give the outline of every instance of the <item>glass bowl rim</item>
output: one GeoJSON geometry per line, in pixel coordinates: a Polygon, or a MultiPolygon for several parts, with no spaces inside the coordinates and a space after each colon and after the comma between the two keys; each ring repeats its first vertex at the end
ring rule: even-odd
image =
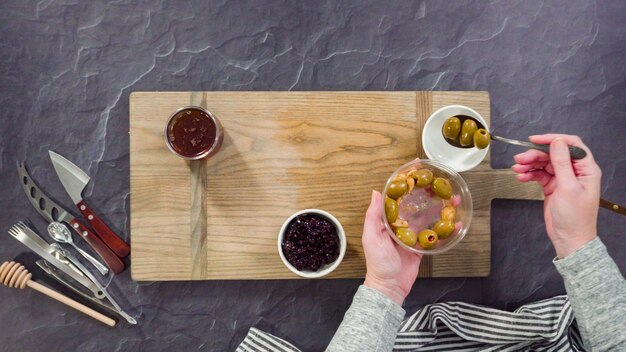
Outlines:
{"type": "Polygon", "coordinates": [[[471,193],[467,184],[461,175],[449,166],[441,162],[430,159],[415,159],[402,165],[396,169],[388,179],[383,190],[382,197],[382,212],[381,217],[384,224],[385,228],[392,239],[401,247],[411,252],[423,255],[433,255],[443,253],[453,248],[461,242],[469,230],[473,216],[473,203],[471,193]],[[467,225],[464,224],[460,231],[452,240],[442,247],[436,247],[432,249],[426,250],[419,248],[411,247],[405,244],[397,238],[386,218],[385,209],[384,204],[387,190],[390,184],[400,171],[415,165],[422,162],[426,165],[430,165],[443,170],[449,174],[455,176],[455,181],[460,187],[462,192],[467,196],[469,203],[468,207],[466,211],[467,215],[467,225]]]}

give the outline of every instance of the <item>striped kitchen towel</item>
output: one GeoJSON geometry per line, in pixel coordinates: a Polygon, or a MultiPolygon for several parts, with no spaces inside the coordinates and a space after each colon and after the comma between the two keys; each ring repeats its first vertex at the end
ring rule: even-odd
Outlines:
{"type": "MultiPolygon", "coordinates": [[[[546,300],[525,305],[512,312],[503,311],[482,306],[460,302],[438,303],[425,306],[402,323],[395,342],[394,351],[556,351],[584,351],[582,341],[575,322],[571,306],[566,296],[558,296],[546,300]]],[[[236,352],[299,352],[300,350],[284,340],[252,327],[236,352]]]]}

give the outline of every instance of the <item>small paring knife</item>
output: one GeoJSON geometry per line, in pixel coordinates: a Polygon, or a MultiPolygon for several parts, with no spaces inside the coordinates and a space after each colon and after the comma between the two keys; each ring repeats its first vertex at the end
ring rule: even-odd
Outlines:
{"type": "Polygon", "coordinates": [[[82,192],[90,180],[89,176],[77,166],[62,156],[50,150],[49,155],[55,170],[63,186],[74,203],[78,208],[82,214],[105,244],[118,256],[121,258],[127,257],[130,252],[130,246],[125,242],[102,221],[85,202],[82,196],[82,192]]]}
{"type": "Polygon", "coordinates": [[[619,214],[626,216],[626,207],[617,204],[607,200],[601,197],[600,202],[600,207],[607,209],[619,214]]]}

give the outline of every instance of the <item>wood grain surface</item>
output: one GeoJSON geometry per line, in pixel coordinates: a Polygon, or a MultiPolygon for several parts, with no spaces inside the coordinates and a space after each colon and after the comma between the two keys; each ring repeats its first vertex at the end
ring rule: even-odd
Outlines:
{"type": "MultiPolygon", "coordinates": [[[[298,278],[283,265],[277,253],[277,233],[284,220],[297,210],[318,207],[334,214],[343,225],[348,237],[348,249],[343,262],[328,278],[359,278],[364,276],[365,264],[360,240],[364,215],[372,189],[381,190],[387,178],[397,166],[423,154],[420,141],[421,127],[432,111],[449,104],[463,104],[474,108],[489,121],[489,95],[483,92],[133,92],[130,99],[131,227],[131,273],[135,280],[260,279],[290,279],[298,278]],[[189,163],[172,154],[164,144],[164,129],[168,116],[177,109],[190,104],[204,106],[219,118],[226,131],[223,146],[218,154],[203,163],[189,163]]],[[[488,160],[464,175],[474,197],[474,217],[469,235],[453,250],[441,255],[424,259],[420,271],[421,277],[486,276],[490,270],[490,205],[493,198],[541,199],[541,190],[531,185],[519,184],[510,171],[492,170],[488,160]]]]}

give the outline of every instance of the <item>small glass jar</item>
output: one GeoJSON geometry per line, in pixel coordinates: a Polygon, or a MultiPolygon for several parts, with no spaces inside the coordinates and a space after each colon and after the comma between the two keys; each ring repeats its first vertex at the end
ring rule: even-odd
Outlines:
{"type": "Polygon", "coordinates": [[[216,154],[219,150],[224,139],[222,126],[218,119],[209,111],[199,106],[187,106],[181,108],[176,111],[169,117],[165,130],[165,137],[167,146],[173,153],[186,160],[197,160],[210,157],[216,154]]]}

